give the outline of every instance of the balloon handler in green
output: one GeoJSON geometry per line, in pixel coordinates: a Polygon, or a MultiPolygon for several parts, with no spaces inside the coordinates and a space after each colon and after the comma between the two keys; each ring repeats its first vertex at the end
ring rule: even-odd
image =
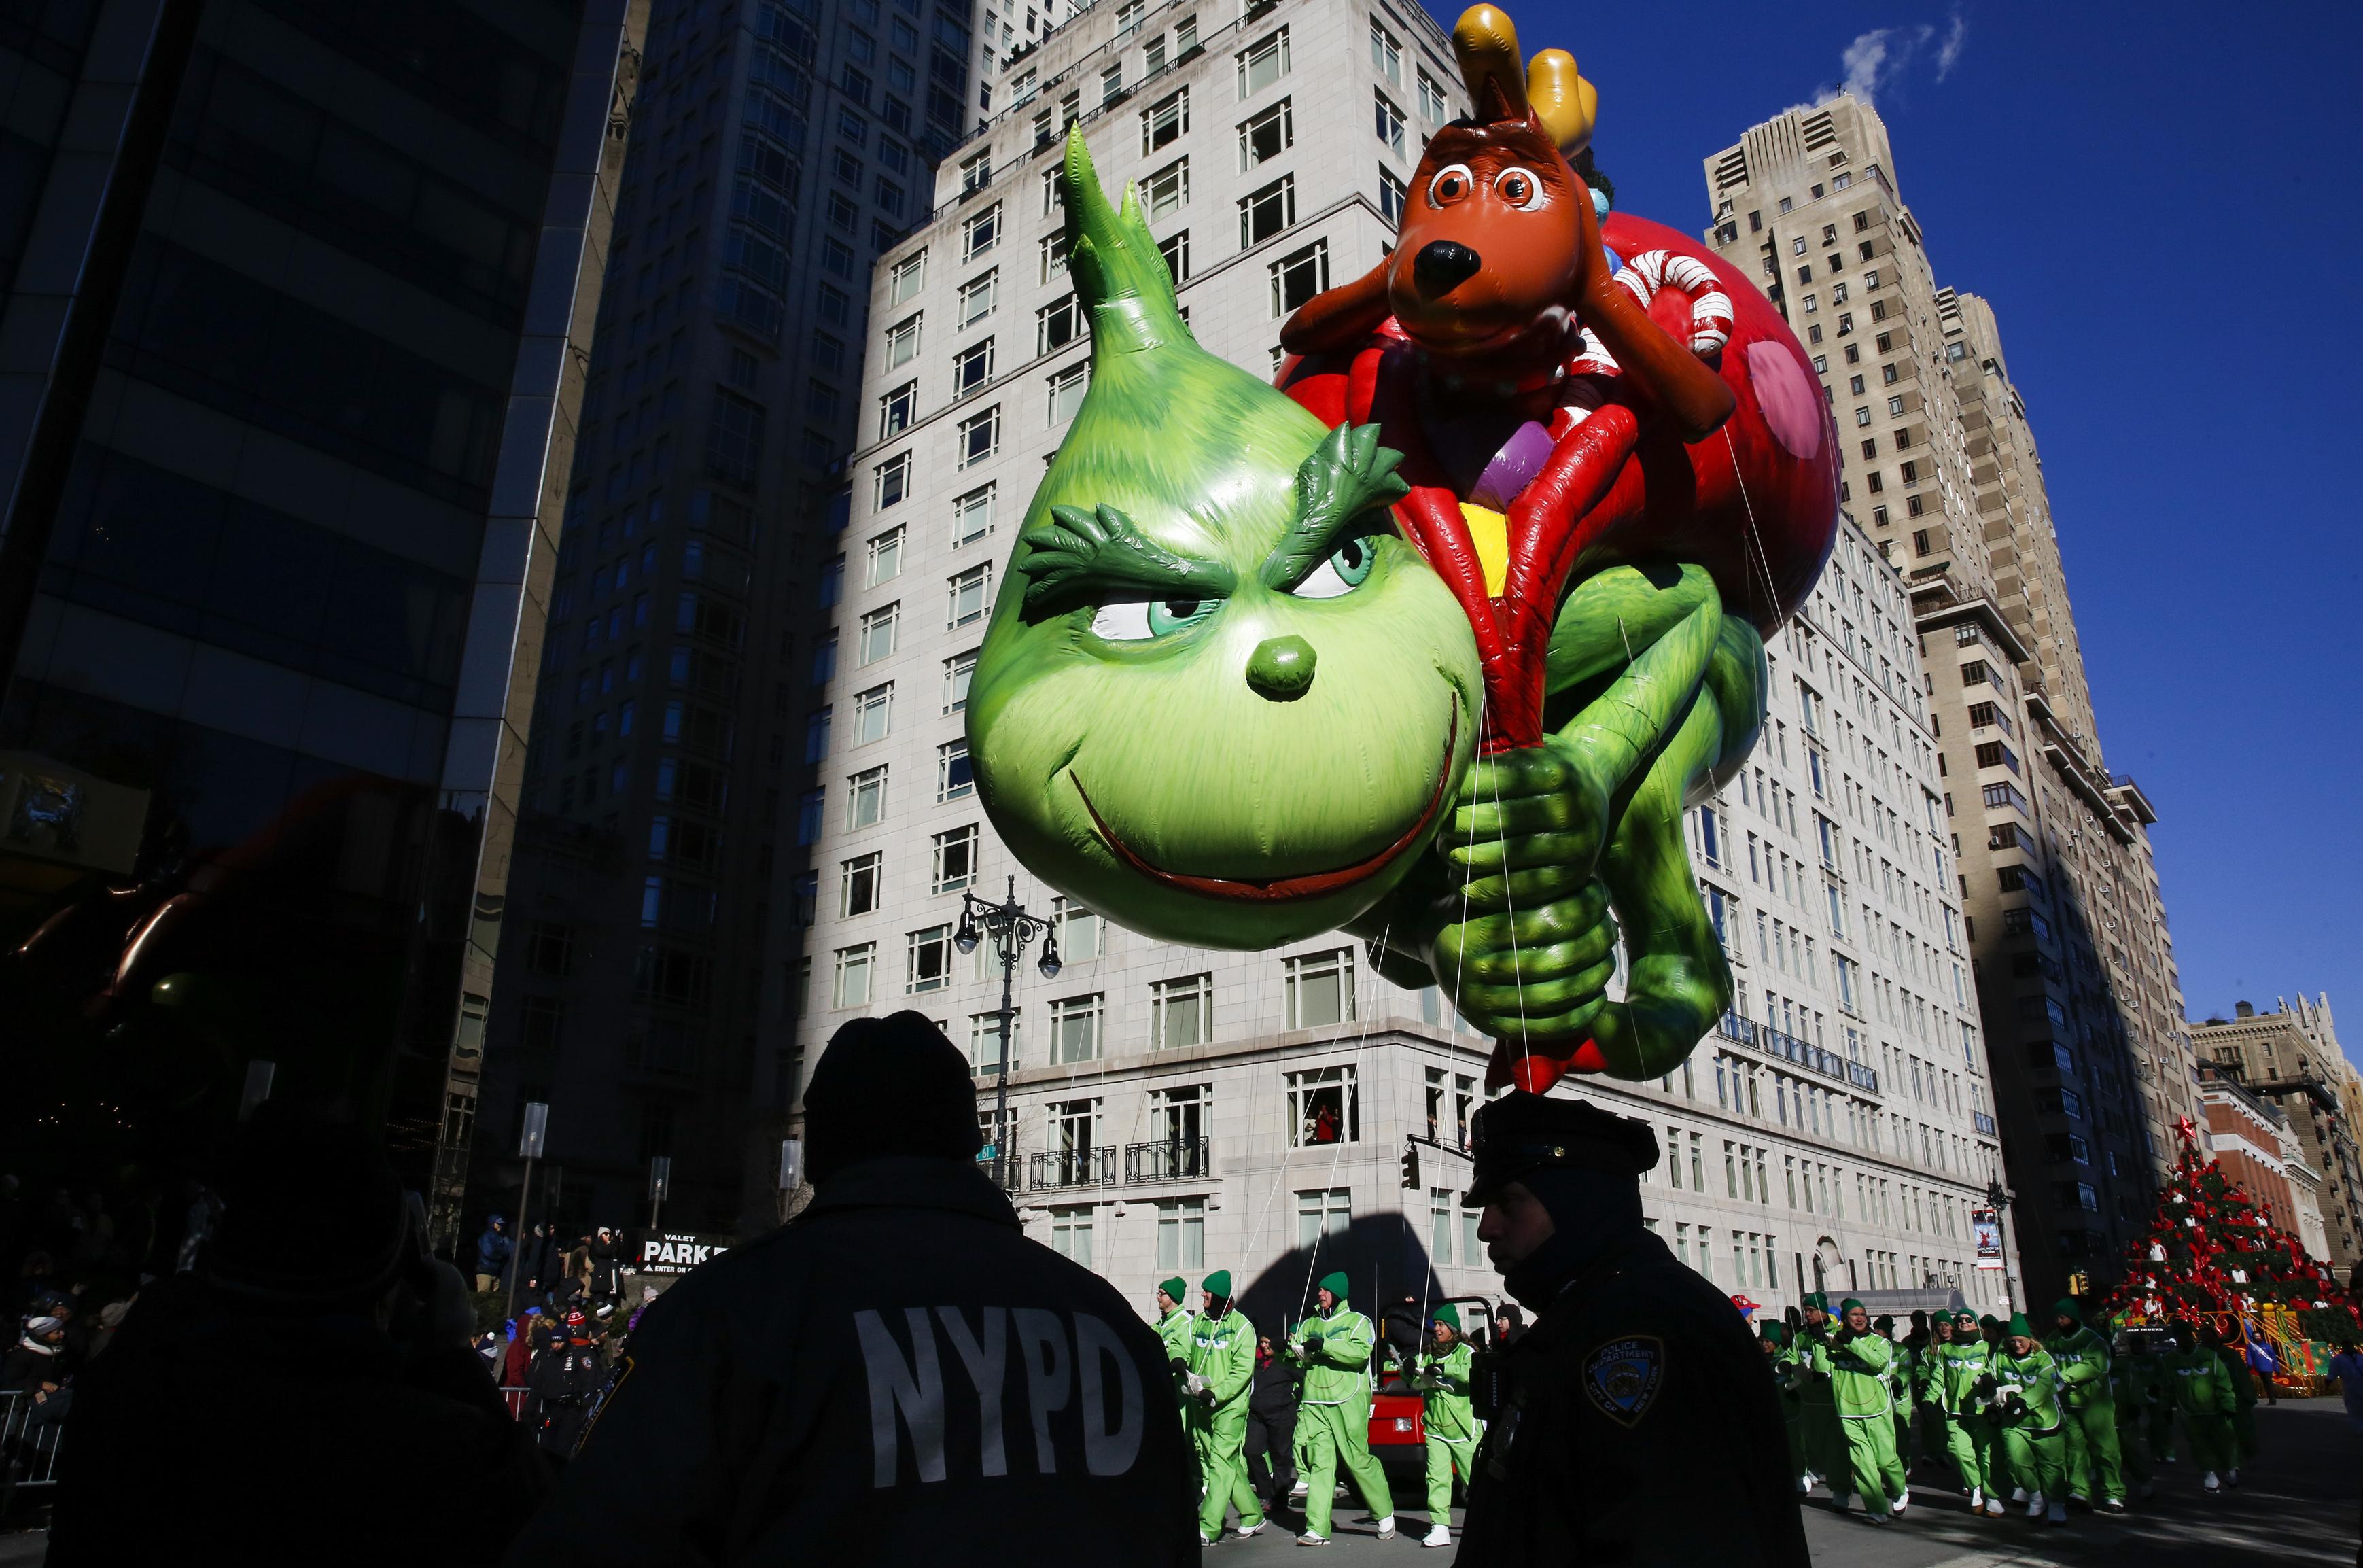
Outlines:
{"type": "Polygon", "coordinates": [[[1929,1348],[1928,1398],[1942,1417],[1944,1451],[1953,1462],[1972,1514],[1982,1508],[1995,1517],[2005,1512],[2001,1496],[1994,1493],[1994,1426],[1982,1391],[1990,1373],[1990,1353],[1976,1316],[1964,1307],[1949,1318],[1949,1336],[1929,1348]]]}
{"type": "Polygon", "coordinates": [[[1991,1356],[1989,1401],[1999,1430],[1999,1439],[2012,1486],[2028,1492],[2027,1518],[2047,1518],[2054,1526],[2066,1523],[2066,1436],[2058,1398],[2059,1380],[2057,1363],[2036,1338],[2025,1314],[2014,1314],[2006,1326],[2003,1340],[1991,1356]]]}
{"type": "MultiPolygon", "coordinates": [[[[2146,1333],[2127,1334],[2122,1351],[2113,1351],[2109,1378],[2118,1439],[2121,1470],[2126,1481],[2139,1487],[2139,1496],[2147,1500],[2155,1495],[2154,1463],[2165,1462],[2156,1454],[2156,1441],[2150,1435],[2161,1397],[2157,1357],[2150,1353],[2150,1340],[2146,1333]]],[[[2168,1412],[2169,1442],[2171,1412],[2168,1412]]]]}
{"type": "Polygon", "coordinates": [[[1369,1365],[1377,1335],[1369,1318],[1348,1306],[1348,1278],[1335,1272],[1322,1278],[1315,1293],[1320,1310],[1292,1340],[1288,1351],[1305,1370],[1299,1412],[1306,1526],[1298,1544],[1317,1546],[1329,1544],[1337,1469],[1343,1465],[1376,1521],[1379,1539],[1392,1539],[1395,1532],[1392,1497],[1386,1476],[1368,1447],[1371,1394],[1369,1365]]]}
{"type": "Polygon", "coordinates": [[[1904,1513],[1909,1499],[1907,1479],[1895,1446],[1894,1402],[1889,1376],[1896,1348],[1893,1341],[1872,1329],[1865,1307],[1850,1297],[1842,1303],[1837,1330],[1826,1340],[1816,1341],[1813,1351],[1814,1370],[1829,1378],[1835,1405],[1843,1428],[1855,1490],[1860,1494],[1867,1518],[1879,1524],[1904,1513]]]}
{"type": "Polygon", "coordinates": [[[2077,1300],[2063,1296],[2054,1305],[2058,1332],[2045,1343],[2057,1367],[2066,1429],[2069,1501],[2118,1514],[2125,1512],[2125,1488],[2117,1431],[2116,1403],[2110,1378],[2112,1356],[2108,1341],[2084,1323],[2077,1300]]]}
{"type": "Polygon", "coordinates": [[[1191,1330],[1184,1411],[1204,1487],[1199,1517],[1202,1543],[1212,1544],[1221,1538],[1226,1513],[1235,1506],[1238,1514],[1237,1536],[1247,1539],[1261,1531],[1265,1521],[1260,1501],[1249,1481],[1243,1455],[1248,1400],[1255,1363],[1256,1333],[1250,1321],[1235,1308],[1228,1271],[1215,1271],[1204,1280],[1203,1309],[1195,1318],[1191,1330]]]}
{"type": "Polygon", "coordinates": [[[1815,1353],[1835,1329],[1825,1294],[1816,1291],[1804,1296],[1801,1324],[1780,1367],[1783,1382],[1797,1395],[1805,1462],[1799,1491],[1809,1492],[1815,1480],[1826,1483],[1836,1498],[1847,1496],[1844,1478],[1851,1465],[1827,1371],[1815,1370],[1815,1353]]]}
{"type": "Polygon", "coordinates": [[[2194,1462],[2202,1470],[2202,1489],[2211,1494],[2219,1493],[2225,1476],[2236,1486],[2235,1415],[2237,1400],[2225,1367],[2213,1347],[2202,1344],[2193,1326],[2184,1321],[2174,1326],[2175,1350],[2162,1359],[2161,1376],[2185,1432],[2194,1462]]]}
{"type": "Polygon", "coordinates": [[[1431,1529],[1421,1543],[1426,1548],[1450,1545],[1450,1506],[1455,1473],[1467,1485],[1480,1433],[1470,1396],[1472,1350],[1462,1338],[1457,1307],[1448,1303],[1438,1306],[1431,1316],[1429,1343],[1414,1387],[1424,1396],[1426,1501],[1431,1529]]]}
{"type": "Polygon", "coordinates": [[[1165,1350],[1172,1374],[1172,1389],[1184,1412],[1186,1427],[1188,1402],[1185,1381],[1189,1373],[1194,1316],[1182,1303],[1187,1292],[1186,1280],[1177,1275],[1158,1284],[1156,1301],[1159,1314],[1153,1326],[1165,1350]]]}

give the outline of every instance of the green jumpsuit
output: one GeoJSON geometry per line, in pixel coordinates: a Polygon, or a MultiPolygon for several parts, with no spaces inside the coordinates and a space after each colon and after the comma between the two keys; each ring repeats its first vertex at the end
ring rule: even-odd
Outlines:
{"type": "Polygon", "coordinates": [[[1878,1337],[1888,1339],[1894,1349],[1888,1375],[1894,1424],[1893,1445],[1903,1472],[1908,1475],[1914,1458],[1913,1418],[1915,1405],[1918,1353],[1909,1343],[1894,1341],[1883,1329],[1878,1337]]]}
{"type": "Polygon", "coordinates": [[[1978,1386],[1989,1372],[1989,1351],[1982,1339],[1972,1336],[1931,1347],[1929,1354],[1936,1360],[1936,1370],[1931,1379],[1934,1398],[1943,1420],[1945,1449],[1957,1470],[1964,1494],[1992,1491],[1994,1427],[1978,1386]]]}
{"type": "Polygon", "coordinates": [[[2089,1503],[2124,1502],[2125,1491],[2117,1431],[2116,1407],[2110,1377],[2113,1359],[2107,1340],[2089,1327],[2080,1327],[2071,1332],[2055,1335],[2045,1344],[2056,1365],[2065,1427],[2069,1496],[2089,1503]]]}
{"type": "Polygon", "coordinates": [[[1329,1536],[1337,1472],[1342,1463],[1374,1517],[1392,1518],[1392,1503],[1385,1474],[1369,1450],[1369,1425],[1372,1399],[1368,1366],[1376,1337],[1370,1320],[1340,1300],[1328,1317],[1307,1319],[1304,1338],[1292,1341],[1291,1352],[1306,1370],[1300,1399],[1299,1428],[1303,1441],[1306,1524],[1312,1534],[1329,1536]],[[1321,1340],[1317,1352],[1308,1346],[1314,1337],[1321,1340]]]}
{"type": "Polygon", "coordinates": [[[1949,1454],[1945,1421],[1938,1391],[1941,1352],[1950,1340],[1939,1341],[1932,1335],[1914,1351],[1911,1393],[1916,1426],[1915,1436],[1917,1457],[1922,1460],[1943,1460],[1949,1454]]]}
{"type": "Polygon", "coordinates": [[[2147,1486],[2152,1482],[2153,1469],[2145,1431],[2157,1395],[2154,1360],[2145,1354],[2132,1351],[2112,1359],[2109,1378],[2119,1449],[2121,1472],[2127,1482],[2147,1486]]]}
{"type": "Polygon", "coordinates": [[[1847,1447],[1854,1489],[1861,1495],[1866,1510],[1883,1516],[1904,1493],[1907,1481],[1894,1445],[1894,1404],[1888,1378],[1896,1346],[1878,1332],[1853,1335],[1842,1333],[1814,1342],[1814,1369],[1827,1377],[1847,1447]]]}
{"type": "Polygon", "coordinates": [[[1847,1450],[1827,1373],[1817,1365],[1815,1349],[1825,1344],[1832,1329],[1826,1324],[1819,1329],[1805,1327],[1799,1329],[1792,1353],[1802,1374],[1798,1386],[1808,1468],[1829,1485],[1834,1495],[1841,1492],[1849,1465],[1847,1450]]]}
{"type": "Polygon", "coordinates": [[[1219,1319],[1202,1313],[1194,1318],[1189,1369],[1211,1385],[1211,1398],[1202,1396],[1186,1401],[1187,1425],[1200,1467],[1204,1491],[1200,1508],[1201,1535],[1210,1539],[1221,1535],[1227,1509],[1237,1507],[1241,1529],[1255,1528],[1263,1521],[1262,1507],[1248,1476],[1243,1451],[1257,1339],[1253,1325],[1235,1309],[1219,1319]]]}
{"type": "MultiPolygon", "coordinates": [[[[1162,1345],[1169,1364],[1177,1359],[1187,1365],[1191,1357],[1195,1315],[1187,1308],[1178,1307],[1161,1317],[1154,1326],[1162,1345]]],[[[1187,1405],[1181,1376],[1176,1373],[1171,1382],[1176,1399],[1186,1414],[1187,1405]]]]}
{"type": "Polygon", "coordinates": [[[2058,1367],[2038,1342],[2025,1358],[2014,1355],[2005,1344],[1993,1349],[1989,1365],[1995,1383],[1994,1401],[2004,1473],[1995,1475],[1995,1485],[2022,1487],[2047,1499],[2064,1502],[2066,1492],[2066,1441],[2059,1406],[2058,1367]],[[2014,1412],[2002,1407],[2002,1396],[2015,1390],[2022,1400],[2014,1412]]]}
{"type": "Polygon", "coordinates": [[[2247,1365],[2241,1347],[2228,1343],[2216,1346],[2217,1354],[2225,1365],[2227,1382],[2235,1399],[2232,1414],[2235,1440],[2233,1464],[2235,1468],[2250,1463],[2258,1452],[2258,1437],[2253,1410],[2258,1398],[2255,1374],[2247,1365]]]}
{"type": "Polygon", "coordinates": [[[1788,1442],[1790,1474],[1799,1481],[1811,1470],[1806,1450],[1801,1387],[1809,1367],[1801,1371],[1795,1341],[1785,1333],[1772,1341],[1776,1348],[1769,1362],[1773,1374],[1788,1442]]]}
{"type": "MultiPolygon", "coordinates": [[[[1304,1417],[1302,1410],[1303,1396],[1301,1380],[1298,1394],[1300,1408],[1298,1418],[1292,1426],[1291,1462],[1298,1488],[1306,1488],[1309,1471],[1308,1446],[1311,1425],[1304,1417]]],[[[1294,1359],[1294,1348],[1308,1335],[1314,1332],[1320,1319],[1317,1315],[1301,1322],[1289,1337],[1287,1347],[1281,1353],[1294,1359]]]]}
{"type": "Polygon", "coordinates": [[[2236,1407],[2236,1397],[2221,1358],[2208,1346],[2177,1349],[2163,1358],[2161,1370],[2173,1407],[2180,1416],[2195,1463],[2204,1472],[2218,1473],[2229,1470],[2235,1462],[2235,1440],[2233,1413],[2236,1407]]]}
{"type": "Polygon", "coordinates": [[[1470,1395],[1472,1351],[1465,1341],[1456,1340],[1451,1350],[1441,1357],[1430,1356],[1426,1361],[1426,1380],[1437,1385],[1425,1392],[1426,1474],[1426,1500],[1431,1524],[1448,1524],[1453,1476],[1457,1469],[1465,1485],[1471,1477],[1473,1459],[1480,1433],[1470,1395]]]}

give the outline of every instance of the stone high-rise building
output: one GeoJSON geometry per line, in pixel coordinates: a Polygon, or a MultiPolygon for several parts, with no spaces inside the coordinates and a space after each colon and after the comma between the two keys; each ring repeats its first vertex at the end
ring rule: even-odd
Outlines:
{"type": "MultiPolygon", "coordinates": [[[[964,736],[968,676],[1026,506],[1088,384],[1089,345],[1067,272],[1053,174],[1065,126],[1079,119],[1110,195],[1133,181],[1200,342],[1261,377],[1276,368],[1280,321],[1316,290],[1359,274],[1383,256],[1426,135],[1465,108],[1446,38],[1423,10],[1391,0],[1262,0],[1244,11],[1102,0],[997,73],[990,128],[943,171],[937,217],[882,257],[875,282],[833,644],[811,667],[804,723],[821,773],[799,807],[815,869],[782,872],[769,952],[793,978],[780,1029],[799,1050],[763,1092],[792,1118],[804,1067],[848,1018],[915,1007],[971,1052],[985,1108],[997,1084],[999,964],[953,947],[964,893],[1018,895],[1058,925],[1064,968],[1053,978],[1018,965],[1009,1091],[1017,1201],[1030,1232],[1095,1266],[1145,1303],[1153,1281],[1201,1266],[1231,1268],[1259,1315],[1294,1311],[1314,1262],[1347,1265],[1359,1291],[1499,1293],[1474,1243],[1462,1142],[1490,1051],[1435,991],[1403,991],[1375,975],[1356,941],[1335,932],[1263,953],[1203,950],[1150,940],[1055,897],[1002,847],[975,801],[964,736]]],[[[1692,856],[1738,981],[1736,1010],[1665,1080],[1636,1085],[1588,1077],[1566,1088],[1658,1126],[1667,1154],[1644,1194],[1650,1219],[1681,1257],[1729,1290],[1777,1308],[1822,1284],[1905,1308],[1962,1295],[1982,1309],[2000,1305],[2005,1282],[1976,1268],[1969,1217],[2000,1170],[1985,1054],[1905,577],[1850,526],[1797,628],[1772,640],[1769,717],[1755,758],[1720,798],[1691,813],[1692,856]]]]}
{"type": "Polygon", "coordinates": [[[1903,199],[1885,126],[1869,106],[1842,95],[1769,120],[1704,162],[1715,246],[1757,280],[1806,340],[1839,424],[1845,505],[1908,582],[1942,762],[1943,800],[1991,1046],[2017,1240],[2037,1299],[2074,1268],[2103,1272],[2150,1214],[2150,1194],[2176,1151],[2175,1124],[2197,1114],[2191,1051],[2147,827],[2157,817],[2136,784],[2104,765],[2049,506],[2023,398],[2009,379],[1992,313],[1982,299],[1938,285],[1919,224],[1903,199]]]}
{"type": "Polygon", "coordinates": [[[2277,1105],[2295,1132],[2306,1163],[2320,1178],[2320,1201],[2329,1260],[2343,1272],[2363,1260],[2363,1151],[2359,1151],[2352,1112],[2357,1076],[2341,1053],[2326,994],[2310,1001],[2302,995],[2280,1001],[2276,1011],[2260,1015],[2249,1002],[2237,1002],[2232,1019],[2213,1017],[2191,1027],[2191,1040],[2202,1061],[2253,1095],[2277,1105]]]}
{"type": "Polygon", "coordinates": [[[801,673],[826,635],[815,606],[836,587],[823,562],[837,550],[874,260],[930,211],[935,166],[975,123],[982,41],[971,0],[656,0],[596,337],[555,579],[499,982],[494,999],[474,1191],[482,1207],[515,1207],[518,1128],[529,1101],[551,1106],[535,1217],[552,1211],[571,1228],[644,1223],[650,1159],[672,1160],[668,1226],[729,1230],[755,1162],[763,942],[782,923],[767,895],[776,864],[796,857],[793,804],[805,782],[801,673]]]}

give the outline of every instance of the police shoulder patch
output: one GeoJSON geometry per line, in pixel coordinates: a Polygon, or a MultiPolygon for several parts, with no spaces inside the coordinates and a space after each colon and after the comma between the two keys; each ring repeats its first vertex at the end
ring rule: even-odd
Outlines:
{"type": "Polygon", "coordinates": [[[1582,1371],[1583,1390],[1593,1405],[1604,1415],[1628,1428],[1636,1426],[1651,1407],[1660,1389],[1665,1363],[1664,1342],[1655,1336],[1635,1335],[1604,1341],[1586,1356],[1582,1371]]]}

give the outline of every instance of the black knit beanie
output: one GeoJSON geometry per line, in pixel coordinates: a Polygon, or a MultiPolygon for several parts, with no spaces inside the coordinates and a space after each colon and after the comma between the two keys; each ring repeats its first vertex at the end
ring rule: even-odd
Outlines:
{"type": "Polygon", "coordinates": [[[862,1161],[900,1154],[971,1160],[982,1147],[975,1090],[965,1056],[923,1015],[907,1009],[882,1019],[851,1020],[834,1034],[805,1090],[805,1168],[816,1187],[838,1172],[862,1161]]]}

